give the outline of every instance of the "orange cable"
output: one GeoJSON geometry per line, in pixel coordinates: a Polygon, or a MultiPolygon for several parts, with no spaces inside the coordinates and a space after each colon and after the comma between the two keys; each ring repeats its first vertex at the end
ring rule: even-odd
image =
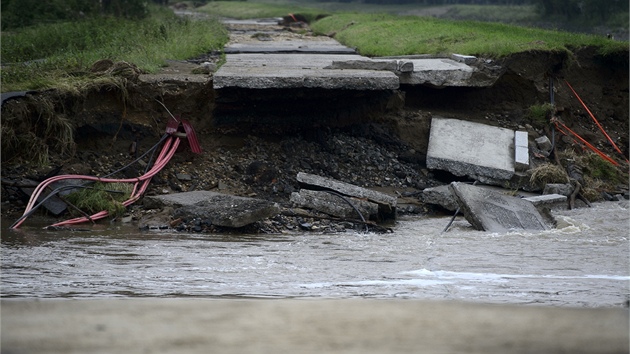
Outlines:
{"type": "Polygon", "coordinates": [[[625,159],[627,163],[629,161],[628,160],[623,153],[610,137],[603,128],[593,114],[586,105],[577,93],[573,88],[568,82],[567,80],[564,80],[567,85],[585,109],[601,131],[612,145],[617,152],[621,154],[625,159]]]}
{"type": "MultiPolygon", "coordinates": [[[[564,124],[560,122],[560,123],[564,129],[565,129],[573,135],[581,142],[601,157],[610,162],[616,166],[620,165],[619,164],[619,163],[611,158],[595,147],[569,128],[564,124]]],[[[556,120],[555,124],[557,129],[563,134],[569,136],[563,130],[563,129],[558,126],[558,122],[556,120]]]]}

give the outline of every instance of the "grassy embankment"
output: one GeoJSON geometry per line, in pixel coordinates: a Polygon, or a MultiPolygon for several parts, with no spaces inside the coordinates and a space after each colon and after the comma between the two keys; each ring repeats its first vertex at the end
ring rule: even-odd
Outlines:
{"type": "Polygon", "coordinates": [[[98,60],[103,59],[133,63],[146,72],[154,72],[164,65],[166,59],[187,59],[215,49],[221,49],[228,39],[227,32],[217,19],[200,21],[179,18],[165,8],[151,7],[151,16],[143,20],[128,20],[116,18],[87,19],[82,21],[47,24],[2,33],[1,57],[3,66],[1,74],[2,92],[26,90],[35,90],[64,87],[69,90],[74,90],[82,86],[113,78],[97,77],[89,73],[90,66],[98,60]]]}
{"type": "MultiPolygon", "coordinates": [[[[273,3],[216,1],[197,10],[211,14],[211,19],[205,21],[180,19],[164,8],[151,7],[151,15],[147,20],[135,21],[109,18],[43,25],[12,32],[3,32],[1,53],[3,65],[12,64],[2,68],[2,92],[22,90],[35,90],[56,87],[75,88],[96,79],[87,72],[92,63],[100,59],[129,62],[148,72],[155,72],[168,59],[187,59],[221,47],[227,42],[227,32],[214,17],[219,16],[236,18],[277,17],[297,12],[311,20],[328,11],[313,7],[317,3],[308,3],[304,6],[285,4],[280,1],[273,3]]],[[[527,28],[495,23],[443,20],[428,17],[400,16],[392,14],[339,12],[311,24],[312,29],[319,34],[335,33],[335,38],[346,45],[357,48],[362,55],[375,56],[440,53],[456,53],[492,57],[502,57],[512,53],[533,50],[569,50],[576,47],[597,46],[604,53],[627,49],[629,43],[612,41],[596,36],[527,28]]],[[[389,12],[400,11],[402,7],[388,7],[389,12]]],[[[378,7],[371,6],[365,10],[376,11],[378,7]]]]}

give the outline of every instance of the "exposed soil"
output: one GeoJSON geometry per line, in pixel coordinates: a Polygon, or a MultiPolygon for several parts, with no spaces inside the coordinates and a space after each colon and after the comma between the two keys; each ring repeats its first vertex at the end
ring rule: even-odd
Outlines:
{"type": "MultiPolygon", "coordinates": [[[[525,52],[488,64],[501,67],[505,72],[496,84],[489,88],[457,88],[403,87],[392,96],[405,104],[393,104],[358,120],[351,120],[331,126],[313,122],[269,127],[250,120],[247,124],[218,124],[213,115],[217,94],[212,88],[211,74],[193,74],[201,62],[218,60],[215,54],[185,62],[171,62],[158,75],[140,75],[131,65],[123,74],[122,85],[94,86],[75,95],[56,91],[38,92],[4,102],[2,108],[3,140],[7,129],[30,129],[27,124],[22,127],[8,117],[19,116],[37,123],[42,116],[41,101],[52,102],[55,115],[66,117],[74,129],[75,149],[67,153],[54,148],[53,139],[43,131],[36,132],[49,144],[50,164],[45,167],[34,166],[31,156],[23,151],[10,150],[3,144],[2,178],[6,181],[28,177],[38,181],[50,173],[103,175],[128,163],[155,144],[164,132],[169,114],[159,101],[172,113],[190,119],[204,153],[194,155],[185,144],[168,165],[152,182],[148,194],[157,194],[196,190],[213,190],[241,196],[253,196],[276,201],[287,207],[290,193],[299,189],[295,176],[300,171],[330,177],[361,186],[385,190],[400,197],[399,213],[433,213],[433,207],[423,204],[418,197],[421,189],[450,182],[455,177],[427,170],[424,164],[431,117],[437,116],[457,118],[528,131],[531,140],[551,132],[550,124],[529,117],[529,107],[550,102],[549,78],[554,77],[554,96],[560,120],[586,140],[621,163],[620,171],[627,173],[624,157],[616,153],[577,99],[573,96],[564,80],[571,84],[627,158],[629,124],[628,51],[601,57],[593,48],[581,48],[572,53],[525,52]]],[[[24,197],[5,185],[2,191],[2,216],[17,217],[24,207],[24,197]]],[[[597,185],[599,191],[611,194],[627,192],[627,178],[597,185]]],[[[558,137],[556,151],[573,150],[579,154],[585,153],[581,146],[568,137],[558,137]]],[[[141,175],[142,167],[136,165],[122,173],[128,176],[141,175]]],[[[533,165],[556,161],[553,156],[534,158],[533,165]]],[[[142,213],[140,204],[131,211],[136,216],[142,213]]],[[[320,104],[326,105],[326,97],[322,97],[320,104]]]]}

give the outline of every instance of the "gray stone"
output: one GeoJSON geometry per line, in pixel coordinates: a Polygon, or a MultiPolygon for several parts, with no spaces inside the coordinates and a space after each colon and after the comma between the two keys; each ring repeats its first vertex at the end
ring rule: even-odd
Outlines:
{"type": "Polygon", "coordinates": [[[535,139],[535,141],[539,149],[547,153],[550,153],[552,149],[552,144],[548,137],[546,136],[542,136],[540,137],[535,139]]]}
{"type": "Polygon", "coordinates": [[[515,172],[514,165],[514,131],[508,129],[489,126],[482,124],[454,119],[438,118],[432,118],[426,163],[428,168],[448,171],[457,176],[468,176],[484,183],[501,185],[503,181],[511,180],[515,172]]]}
{"type": "Polygon", "coordinates": [[[457,210],[459,206],[458,205],[450,190],[448,185],[429,188],[425,188],[422,193],[422,199],[424,203],[433,204],[438,205],[448,210],[453,211],[457,210]]]}
{"type": "Polygon", "coordinates": [[[565,196],[567,196],[571,195],[574,189],[574,187],[570,184],[569,183],[565,184],[552,184],[550,183],[545,185],[543,192],[543,194],[557,194],[565,196]]]}
{"type": "Polygon", "coordinates": [[[332,179],[306,173],[300,172],[297,176],[298,182],[303,186],[312,189],[328,189],[339,193],[343,195],[358,198],[365,199],[371,202],[378,204],[379,216],[380,219],[394,219],[396,215],[397,198],[386,194],[360,187],[350,184],[332,179]]]}
{"type": "Polygon", "coordinates": [[[376,219],[378,214],[378,204],[374,203],[368,201],[350,197],[342,197],[323,191],[316,191],[303,189],[299,192],[293,192],[290,197],[290,201],[300,207],[312,209],[334,216],[347,219],[361,219],[360,213],[365,220],[372,219],[376,219]]]}
{"type": "Polygon", "coordinates": [[[473,227],[479,230],[494,232],[503,232],[515,230],[546,230],[550,228],[538,211],[531,202],[518,198],[509,196],[482,188],[457,182],[453,182],[450,186],[451,190],[464,214],[466,220],[470,222],[473,227]]]}
{"type": "Polygon", "coordinates": [[[151,206],[171,206],[175,209],[173,217],[210,219],[214,225],[237,228],[241,227],[266,218],[271,217],[279,213],[280,209],[278,205],[269,201],[258,199],[241,197],[207,191],[194,191],[181,193],[158,196],[148,196],[144,198],[145,206],[148,202],[151,206]]]}

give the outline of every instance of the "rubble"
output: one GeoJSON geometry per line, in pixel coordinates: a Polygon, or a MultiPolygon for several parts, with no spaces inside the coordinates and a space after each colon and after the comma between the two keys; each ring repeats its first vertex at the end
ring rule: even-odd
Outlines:
{"type": "Polygon", "coordinates": [[[345,196],[363,199],[378,205],[378,217],[380,220],[395,219],[396,213],[397,198],[386,194],[360,187],[347,183],[328,178],[301,172],[297,174],[297,180],[301,186],[312,189],[331,190],[345,196]]]}

